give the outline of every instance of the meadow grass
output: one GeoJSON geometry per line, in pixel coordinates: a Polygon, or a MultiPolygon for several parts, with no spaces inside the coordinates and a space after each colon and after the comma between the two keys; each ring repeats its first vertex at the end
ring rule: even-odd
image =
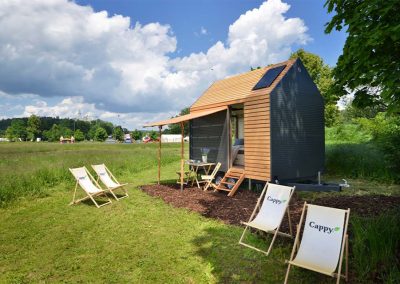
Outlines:
{"type": "MultiPolygon", "coordinates": [[[[284,260],[290,257],[292,241],[279,238],[271,255],[267,257],[237,244],[243,228],[227,225],[215,220],[208,219],[185,209],[174,208],[157,198],[151,197],[138,189],[138,185],[155,183],[157,176],[157,145],[125,145],[89,144],[63,145],[47,143],[12,143],[0,145],[0,195],[4,204],[0,211],[0,283],[56,283],[60,282],[97,283],[271,283],[283,282],[286,268],[284,260]],[[130,197],[98,209],[89,203],[72,206],[67,205],[72,197],[74,182],[68,168],[105,162],[121,181],[131,183],[128,187],[130,197]]],[[[173,182],[176,177],[175,171],[179,168],[179,144],[164,144],[162,155],[162,181],[173,182]]],[[[289,276],[293,283],[334,283],[334,279],[311,272],[294,268],[289,276]]],[[[251,234],[248,241],[260,247],[266,247],[266,242],[258,236],[251,234]]],[[[352,186],[345,194],[357,194],[361,189],[363,194],[375,193],[367,188],[356,188],[352,186]]],[[[359,273],[362,263],[355,255],[351,257],[351,267],[359,273]]],[[[395,270],[389,270],[387,278],[398,280],[395,270]]],[[[370,223],[370,220],[360,219],[360,228],[370,223]]],[[[365,239],[355,241],[365,244],[365,239]]],[[[356,233],[364,235],[361,229],[356,233]]],[[[376,269],[377,264],[368,271],[376,269]]]]}
{"type": "MultiPolygon", "coordinates": [[[[75,282],[88,283],[174,283],[263,282],[272,283],[282,281],[286,267],[283,260],[289,256],[291,242],[278,242],[270,258],[236,244],[243,229],[200,216],[187,210],[174,208],[159,199],[151,197],[137,189],[140,184],[156,183],[157,174],[156,145],[122,145],[84,144],[70,145],[21,143],[0,145],[2,154],[7,155],[7,162],[1,164],[1,180],[17,178],[18,193],[26,191],[25,198],[15,200],[16,194],[7,193],[13,201],[0,210],[0,283],[75,282]],[[128,188],[130,197],[99,209],[88,203],[72,206],[67,205],[72,197],[74,183],[67,168],[104,162],[122,181],[131,183],[128,188]],[[26,184],[32,182],[36,185],[37,180],[44,190],[30,192],[34,187],[23,188],[26,184]],[[51,173],[52,178],[43,177],[46,172],[51,173]]],[[[162,179],[170,181],[175,178],[175,172],[179,167],[179,145],[163,145],[163,162],[162,179]]],[[[323,279],[318,275],[299,271],[293,271],[292,278],[304,281],[323,279]]],[[[250,240],[260,246],[266,246],[263,240],[253,235],[250,240]]],[[[7,192],[14,188],[9,186],[7,192]]]]}
{"type": "Polygon", "coordinates": [[[391,212],[387,212],[375,218],[367,217],[361,217],[355,216],[352,221],[352,227],[354,238],[352,242],[353,248],[354,267],[357,272],[357,277],[360,281],[367,280],[373,280],[372,277],[386,283],[397,283],[400,279],[400,265],[398,257],[398,250],[400,247],[400,228],[398,225],[400,217],[400,207],[391,212]]]}
{"type": "MultiPolygon", "coordinates": [[[[154,145],[146,144],[135,145],[125,144],[112,145],[103,143],[57,144],[55,143],[4,143],[0,145],[0,182],[1,186],[0,193],[0,206],[3,206],[20,197],[45,197],[57,185],[63,183],[71,183],[73,178],[68,169],[85,165],[90,169],[90,164],[105,163],[118,175],[133,175],[141,171],[154,168],[157,163],[157,158],[154,145]]],[[[162,166],[179,161],[179,149],[176,145],[166,144],[163,147],[162,166]]]]}
{"type": "Polygon", "coordinates": [[[398,173],[393,172],[389,163],[385,158],[384,154],[378,146],[371,140],[371,135],[362,130],[361,126],[353,124],[346,124],[325,129],[326,137],[326,158],[325,169],[327,174],[331,176],[340,176],[347,179],[349,178],[364,179],[383,182],[388,184],[396,181],[398,173]]]}

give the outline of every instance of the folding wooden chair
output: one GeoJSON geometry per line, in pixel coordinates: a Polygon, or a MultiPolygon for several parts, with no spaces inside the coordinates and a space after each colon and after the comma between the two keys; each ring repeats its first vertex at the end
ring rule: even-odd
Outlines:
{"type": "Polygon", "coordinates": [[[239,241],[240,244],[268,255],[272,248],[277,235],[280,235],[293,238],[289,207],[288,207],[295,188],[281,185],[273,184],[267,182],[259,198],[251,216],[248,222],[241,222],[246,226],[239,241]],[[269,233],[273,234],[273,238],[267,251],[262,250],[243,242],[246,231],[250,227],[269,233]],[[279,231],[285,214],[287,212],[290,234],[284,233],[279,231]],[[257,211],[257,215],[253,220],[253,218],[257,211]],[[263,205],[260,206],[261,200],[263,205]]]}
{"type": "Polygon", "coordinates": [[[105,186],[107,187],[107,191],[109,191],[117,201],[121,199],[129,196],[124,186],[125,186],[129,183],[120,184],[118,181],[108,168],[104,164],[101,164],[97,165],[91,165],[94,170],[98,176],[97,181],[100,179],[105,186]],[[115,195],[114,190],[118,190],[116,189],[121,189],[123,190],[125,194],[121,197],[119,197],[119,198],[115,195]]]}
{"type": "Polygon", "coordinates": [[[99,208],[112,202],[111,201],[106,194],[106,191],[104,191],[86,168],[87,167],[77,168],[69,169],[75,178],[76,179],[76,183],[73,196],[73,199],[70,205],[79,203],[85,200],[89,199],[93,201],[97,208],[99,208]],[[76,193],[78,185],[84,190],[87,196],[83,198],[76,200],[76,193]],[[104,195],[109,200],[106,203],[99,205],[93,197],[104,195]]]}
{"type": "Polygon", "coordinates": [[[201,175],[201,179],[206,183],[204,187],[204,191],[207,191],[210,186],[214,188],[218,187],[217,186],[216,184],[212,182],[215,178],[215,177],[219,170],[221,166],[221,164],[219,161],[214,168],[212,173],[210,174],[212,175],[201,175]]]}
{"type": "Polygon", "coordinates": [[[284,283],[287,283],[290,270],[292,265],[307,269],[337,278],[337,284],[342,276],[347,282],[348,276],[348,237],[347,232],[350,209],[345,210],[308,204],[305,201],[299,225],[297,225],[297,231],[295,240],[289,262],[287,260],[288,267],[284,283]],[[344,253],[346,258],[345,275],[341,275],[343,257],[344,253]],[[301,229],[305,213],[307,215],[304,226],[301,242],[299,241],[301,229]],[[296,258],[294,256],[297,251],[296,258]]]}

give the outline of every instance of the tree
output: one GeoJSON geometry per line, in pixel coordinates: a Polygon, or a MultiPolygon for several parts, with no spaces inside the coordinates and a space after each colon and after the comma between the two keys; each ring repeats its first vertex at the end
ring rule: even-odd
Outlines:
{"type": "Polygon", "coordinates": [[[34,140],[39,136],[40,132],[40,118],[37,116],[32,114],[28,119],[27,126],[26,131],[27,129],[27,135],[29,140],[34,140]]]}
{"type": "Polygon", "coordinates": [[[85,139],[84,133],[79,129],[77,129],[74,134],[74,137],[77,142],[82,141],[85,139]]]}
{"type": "Polygon", "coordinates": [[[16,140],[20,138],[20,139],[25,140],[27,136],[26,127],[25,122],[21,119],[14,119],[16,120],[12,120],[11,125],[7,128],[6,133],[6,137],[10,140],[16,140]]]}
{"type": "Polygon", "coordinates": [[[108,135],[105,129],[99,126],[95,131],[94,138],[94,140],[99,141],[105,141],[107,139],[108,135]]]}
{"type": "Polygon", "coordinates": [[[330,127],[334,126],[337,122],[339,118],[340,113],[338,108],[337,106],[333,104],[330,104],[325,106],[325,126],[330,127]]]}
{"type": "Polygon", "coordinates": [[[151,132],[150,130],[149,137],[153,140],[157,140],[159,136],[158,132],[157,132],[153,130],[151,132]]]}
{"type": "MultiPolygon", "coordinates": [[[[181,128],[180,124],[170,124],[169,126],[168,124],[168,129],[164,130],[164,133],[167,134],[181,134],[181,128]]],[[[178,115],[174,117],[178,117],[184,115],[189,114],[190,110],[189,108],[185,108],[180,111],[179,115],[178,115]]],[[[185,136],[189,134],[189,124],[188,122],[184,122],[184,134],[185,136]]]]}
{"type": "Polygon", "coordinates": [[[353,102],[358,106],[363,107],[384,103],[392,111],[400,111],[400,105],[400,6],[398,0],[370,0],[366,1],[360,0],[327,0],[325,4],[329,12],[335,13],[330,22],[326,24],[325,32],[330,34],[333,29],[340,31],[346,25],[348,36],[344,46],[343,53],[339,58],[336,66],[333,71],[335,79],[335,86],[332,92],[338,97],[354,91],[355,98],[353,102]]]}
{"type": "Polygon", "coordinates": [[[123,130],[121,126],[118,126],[114,128],[113,133],[114,138],[119,141],[123,141],[124,139],[124,134],[123,130]]]}
{"type": "Polygon", "coordinates": [[[133,140],[141,140],[143,136],[143,133],[140,131],[136,129],[133,131],[132,131],[131,135],[133,140]]]}
{"type": "Polygon", "coordinates": [[[47,130],[43,132],[43,135],[45,139],[51,142],[58,141],[61,135],[60,127],[56,124],[53,124],[53,125],[50,130],[47,130]]]}

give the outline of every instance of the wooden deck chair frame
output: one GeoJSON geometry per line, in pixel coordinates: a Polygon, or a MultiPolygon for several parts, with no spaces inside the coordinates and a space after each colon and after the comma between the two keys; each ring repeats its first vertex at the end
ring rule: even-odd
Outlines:
{"type": "MultiPolygon", "coordinates": [[[[286,208],[286,213],[288,217],[289,229],[289,234],[285,233],[279,231],[284,217],[280,220],[279,224],[275,230],[273,231],[267,231],[266,233],[274,234],[273,235],[271,242],[267,251],[265,251],[255,247],[243,242],[243,239],[247,230],[254,227],[252,227],[246,224],[246,226],[243,232],[239,241],[239,244],[263,253],[268,256],[271,251],[277,235],[285,236],[286,237],[293,238],[293,233],[290,215],[289,204],[291,200],[293,194],[295,190],[295,185],[294,187],[290,187],[292,188],[286,208]]],[[[265,185],[261,194],[257,201],[256,205],[247,223],[250,223],[253,219],[255,217],[256,213],[260,208],[261,202],[265,196],[269,184],[268,181],[265,185]]],[[[253,228],[259,230],[261,229],[253,228]]]]}
{"type": "Polygon", "coordinates": [[[212,175],[202,175],[201,178],[206,181],[206,183],[204,187],[204,191],[207,191],[210,186],[214,188],[214,190],[217,186],[216,184],[212,182],[215,178],[215,177],[219,170],[221,166],[221,164],[219,161],[214,168],[212,173],[210,174],[212,175]]]}
{"type": "Polygon", "coordinates": [[[76,192],[79,185],[79,181],[78,181],[73,173],[73,169],[69,168],[70,171],[73,175],[76,180],[76,182],[74,190],[73,198],[69,205],[72,205],[77,204],[85,200],[90,199],[95,205],[98,208],[109,204],[112,203],[111,199],[108,197],[105,190],[101,188],[99,184],[90,173],[86,167],[84,166],[85,171],[89,177],[89,178],[97,187],[101,191],[97,193],[92,194],[88,192],[82,187],[83,191],[85,192],[87,196],[79,199],[75,199],[76,197],[76,192]],[[108,198],[108,202],[99,205],[94,198],[94,197],[101,196],[103,195],[108,198]]]}
{"type": "Polygon", "coordinates": [[[296,266],[323,274],[333,277],[337,278],[336,284],[340,283],[340,278],[344,278],[347,283],[348,279],[348,255],[349,253],[348,236],[347,232],[349,219],[350,210],[349,208],[346,210],[345,217],[344,229],[342,239],[341,249],[339,258],[339,262],[337,268],[337,272],[333,272],[332,274],[327,274],[321,271],[317,271],[313,269],[303,266],[299,266],[291,262],[294,260],[295,254],[298,250],[300,246],[300,232],[303,225],[304,216],[308,206],[306,201],[304,204],[302,213],[299,224],[296,226],[297,230],[296,236],[290,258],[290,260],[285,262],[289,264],[288,265],[284,283],[287,284],[290,271],[292,265],[296,266]],[[343,257],[345,253],[345,274],[341,274],[343,257]]]}
{"type": "MultiPolygon", "coordinates": [[[[128,197],[130,197],[129,196],[125,187],[128,183],[121,184],[115,177],[105,164],[101,164],[99,165],[103,165],[110,178],[119,186],[111,188],[107,186],[103,181],[103,184],[108,188],[104,191],[110,192],[115,199],[118,200],[128,197]],[[125,195],[122,195],[124,196],[118,198],[113,191],[118,189],[122,189],[124,191],[125,195]]],[[[96,173],[97,175],[97,180],[95,181],[99,182],[100,178],[100,176],[98,172],[96,171],[95,166],[97,165],[91,165],[91,166],[96,173]]]]}

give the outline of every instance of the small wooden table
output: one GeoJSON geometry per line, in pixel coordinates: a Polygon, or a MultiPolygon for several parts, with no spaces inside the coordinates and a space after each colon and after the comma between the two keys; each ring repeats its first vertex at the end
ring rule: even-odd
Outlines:
{"type": "Polygon", "coordinates": [[[200,187],[200,183],[204,183],[206,181],[199,181],[198,178],[198,172],[201,167],[204,171],[207,176],[210,172],[212,167],[216,165],[216,163],[208,163],[200,162],[186,161],[186,164],[189,165],[190,172],[194,174],[194,176],[192,180],[192,185],[191,183],[192,187],[195,181],[196,183],[198,188],[202,188],[200,187]]]}

